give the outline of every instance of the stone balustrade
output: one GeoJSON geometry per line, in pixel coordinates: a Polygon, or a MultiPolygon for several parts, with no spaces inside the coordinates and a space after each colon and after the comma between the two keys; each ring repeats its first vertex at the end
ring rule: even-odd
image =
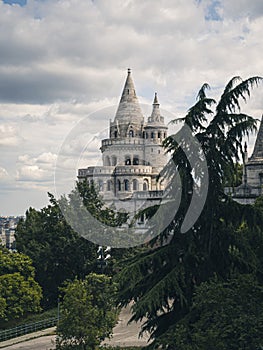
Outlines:
{"type": "Polygon", "coordinates": [[[152,166],[136,165],[124,165],[118,166],[118,164],[115,168],[115,166],[99,166],[89,167],[85,169],[79,169],[78,172],[78,177],[82,177],[81,178],[89,176],[98,175],[111,175],[109,176],[124,174],[151,174],[152,172],[152,166]]]}

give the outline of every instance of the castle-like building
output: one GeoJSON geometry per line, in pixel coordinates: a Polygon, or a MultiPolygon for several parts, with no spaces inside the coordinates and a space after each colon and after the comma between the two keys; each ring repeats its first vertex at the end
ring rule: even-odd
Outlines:
{"type": "MultiPolygon", "coordinates": [[[[120,227],[129,235],[131,222],[136,223],[133,227],[135,234],[145,234],[145,241],[152,236],[152,227],[157,227],[157,233],[161,232],[172,218],[178,200],[166,191],[167,184],[160,174],[167,163],[167,157],[161,143],[167,136],[168,128],[160,111],[160,107],[156,92],[154,97],[151,114],[148,118],[144,117],[137,97],[130,69],[129,69],[117,110],[113,121],[109,120],[109,133],[108,138],[101,140],[102,166],[90,166],[78,170],[78,180],[95,184],[106,205],[114,208],[119,211],[123,210],[130,214],[130,222],[120,227]],[[138,218],[138,214],[144,208],[163,203],[164,210],[157,214],[154,222],[148,223],[143,214],[138,218]]],[[[243,181],[242,185],[236,188],[226,188],[225,191],[235,200],[243,204],[254,203],[257,197],[263,194],[263,121],[262,119],[252,156],[248,158],[246,149],[245,151],[243,181]]],[[[137,245],[139,237],[134,235],[137,245]]],[[[107,246],[113,242],[107,240],[107,246]]],[[[106,240],[104,235],[101,240],[106,240]]],[[[144,238],[140,238],[141,244],[144,238]]]]}
{"type": "Polygon", "coordinates": [[[167,162],[167,158],[164,150],[162,146],[162,142],[167,136],[168,127],[165,125],[164,118],[161,114],[157,94],[155,93],[151,114],[145,121],[136,93],[130,69],[128,69],[128,73],[114,120],[109,122],[109,137],[101,142],[102,166],[92,166],[78,170],[78,180],[82,181],[84,179],[97,185],[99,192],[107,203],[113,203],[117,209],[123,208],[125,211],[129,206],[129,211],[136,211],[136,207],[140,201],[151,200],[151,206],[153,201],[159,200],[162,196],[165,184],[159,176],[161,171],[167,162]]]}

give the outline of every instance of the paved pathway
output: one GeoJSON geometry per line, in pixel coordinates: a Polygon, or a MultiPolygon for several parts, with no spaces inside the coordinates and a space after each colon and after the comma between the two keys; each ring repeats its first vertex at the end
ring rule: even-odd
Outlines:
{"type": "Polygon", "coordinates": [[[52,343],[55,339],[55,327],[54,327],[52,328],[51,328],[36,332],[25,335],[2,342],[0,342],[0,349],[17,350],[17,349],[24,350],[48,350],[56,347],[52,343]]]}
{"type": "Polygon", "coordinates": [[[118,324],[114,327],[113,332],[113,336],[111,339],[107,339],[104,343],[114,346],[146,346],[147,344],[148,336],[144,334],[144,336],[139,338],[139,334],[142,322],[137,323],[133,322],[127,326],[127,323],[131,317],[130,307],[122,309],[120,314],[118,324]]]}
{"type": "MultiPolygon", "coordinates": [[[[141,323],[134,323],[127,325],[128,320],[131,316],[130,307],[121,310],[118,323],[113,330],[113,337],[110,339],[105,341],[104,344],[108,344],[114,346],[143,346],[147,345],[147,335],[142,338],[138,338],[139,333],[140,329],[141,323]]],[[[0,349],[15,350],[47,350],[56,348],[55,347],[54,343],[56,335],[50,335],[55,332],[55,327],[26,335],[8,340],[4,342],[0,342],[0,349]]]]}

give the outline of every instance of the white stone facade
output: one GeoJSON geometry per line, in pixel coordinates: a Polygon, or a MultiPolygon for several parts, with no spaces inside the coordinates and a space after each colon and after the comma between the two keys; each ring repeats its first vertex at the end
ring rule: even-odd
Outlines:
{"type": "Polygon", "coordinates": [[[135,90],[130,70],[129,70],[117,111],[114,120],[110,122],[109,138],[102,140],[101,148],[103,165],[99,166],[89,167],[78,170],[78,179],[81,180],[93,181],[106,202],[111,202],[115,204],[117,208],[124,207],[125,211],[129,207],[136,207],[138,203],[133,203],[139,201],[148,199],[157,200],[161,198],[165,183],[158,176],[167,162],[167,157],[161,143],[167,136],[167,128],[161,115],[157,95],[155,94],[151,116],[146,121],[143,116],[135,90]],[[120,200],[124,201],[129,199],[135,199],[125,205],[118,203],[120,200]]]}

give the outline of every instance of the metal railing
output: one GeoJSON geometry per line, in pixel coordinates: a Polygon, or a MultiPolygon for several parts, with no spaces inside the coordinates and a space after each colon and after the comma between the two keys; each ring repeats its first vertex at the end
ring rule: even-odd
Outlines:
{"type": "Polygon", "coordinates": [[[23,335],[31,333],[51,327],[56,326],[58,321],[58,317],[55,317],[51,318],[32,323],[30,323],[18,326],[10,329],[2,330],[0,332],[0,342],[17,337],[23,335]]]}

